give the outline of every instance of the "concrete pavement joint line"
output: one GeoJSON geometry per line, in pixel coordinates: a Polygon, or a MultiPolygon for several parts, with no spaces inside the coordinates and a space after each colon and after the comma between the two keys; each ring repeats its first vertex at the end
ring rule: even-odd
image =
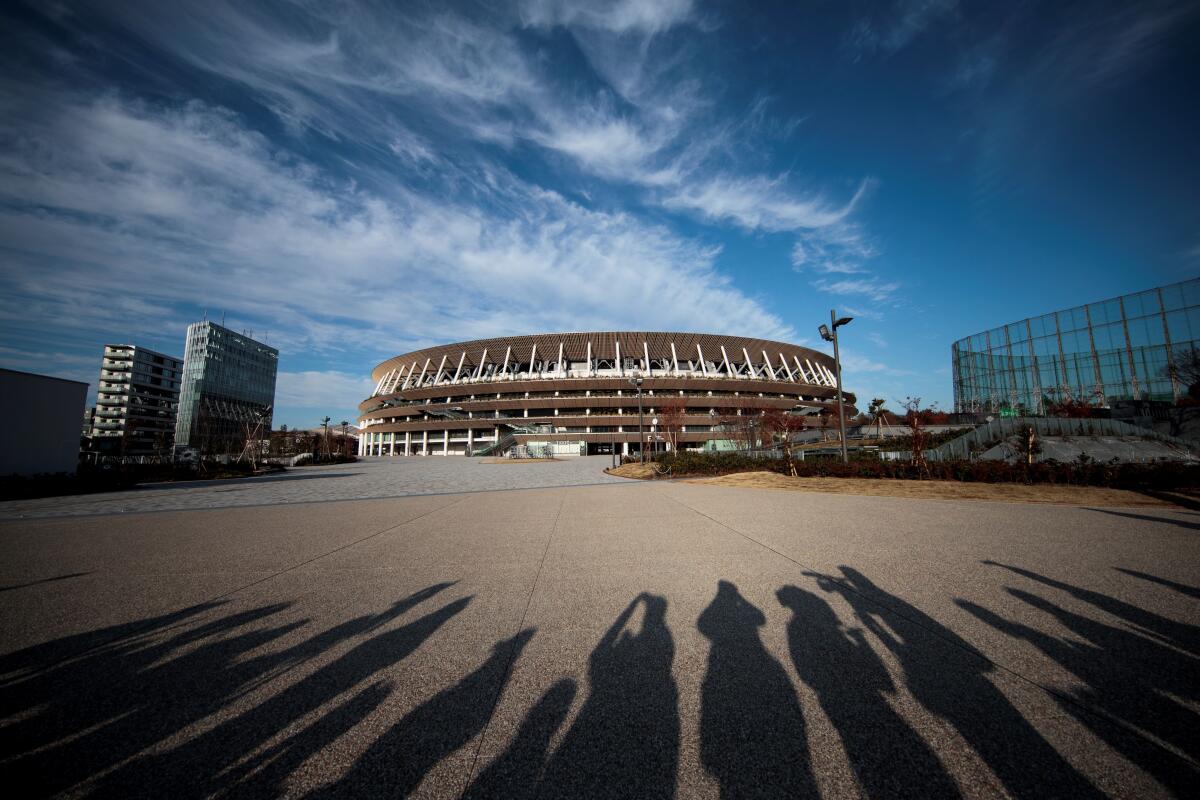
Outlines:
{"type": "Polygon", "coordinates": [[[290,572],[333,554],[367,541],[429,516],[442,510],[450,508],[465,501],[465,497],[456,501],[429,511],[407,520],[388,527],[382,530],[313,557],[287,568],[240,587],[236,588],[205,602],[214,602],[290,572]]]}
{"type": "MultiPolygon", "coordinates": [[[[495,712],[516,660],[516,643],[514,642],[513,653],[510,657],[496,692],[487,721],[480,735],[464,784],[460,793],[460,800],[468,791],[475,772],[479,756],[486,739],[495,712]]],[[[565,497],[562,497],[536,572],[521,618],[514,634],[515,636],[525,629],[525,624],[550,546],[558,525],[562,509],[565,504],[565,497]]]]}
{"type": "Polygon", "coordinates": [[[840,577],[827,574],[807,565],[784,553],[701,511],[668,494],[667,498],[680,505],[811,573],[835,582],[873,605],[883,608],[959,650],[978,657],[989,665],[1074,707],[1087,715],[1107,722],[1126,732],[1198,767],[1200,763],[1184,752],[1151,734],[1081,702],[1072,696],[992,659],[969,645],[961,644],[883,601],[862,592],[840,577]]]}

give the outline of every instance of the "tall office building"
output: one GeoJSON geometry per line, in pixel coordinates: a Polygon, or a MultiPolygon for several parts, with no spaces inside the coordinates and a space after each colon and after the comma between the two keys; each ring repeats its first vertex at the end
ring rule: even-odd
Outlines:
{"type": "Polygon", "coordinates": [[[176,448],[199,448],[202,452],[225,453],[234,452],[244,443],[248,431],[253,431],[261,420],[263,434],[270,430],[279,350],[209,321],[190,324],[187,333],[184,364],[184,375],[175,434],[176,448]]]}
{"type": "Polygon", "coordinates": [[[137,456],[169,453],[173,442],[183,363],[181,359],[134,345],[112,344],[104,347],[94,419],[91,431],[94,448],[103,453],[137,456]]]}

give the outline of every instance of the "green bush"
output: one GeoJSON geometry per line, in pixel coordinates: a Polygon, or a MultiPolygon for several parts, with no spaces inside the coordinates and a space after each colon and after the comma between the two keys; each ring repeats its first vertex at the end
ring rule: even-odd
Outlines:
{"type": "MultiPolygon", "coordinates": [[[[1065,463],[1048,461],[1031,464],[997,461],[957,461],[929,462],[927,473],[910,462],[857,459],[847,464],[837,459],[808,459],[794,462],[797,475],[803,477],[871,478],[916,480],[925,479],[988,483],[1054,484],[1161,490],[1200,486],[1200,465],[1177,462],[1160,462],[1140,464],[1099,463],[1092,461],[1065,463]]],[[[660,454],[657,459],[674,476],[710,476],[752,471],[767,471],[787,475],[792,471],[783,458],[758,459],[732,452],[709,453],[680,451],[660,454]]]]}

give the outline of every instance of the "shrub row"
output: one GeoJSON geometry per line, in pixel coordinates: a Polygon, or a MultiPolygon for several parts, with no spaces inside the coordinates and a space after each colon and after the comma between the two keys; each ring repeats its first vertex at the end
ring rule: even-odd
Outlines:
{"type": "MultiPolygon", "coordinates": [[[[1142,464],[1099,463],[1092,461],[1065,463],[1048,461],[1031,464],[996,461],[962,461],[930,462],[926,471],[909,462],[856,459],[847,464],[835,459],[810,459],[793,463],[799,477],[817,477],[950,480],[964,482],[1053,484],[1163,490],[1200,486],[1200,466],[1177,462],[1161,462],[1142,464]]],[[[683,451],[661,454],[657,460],[675,476],[709,476],[751,471],[769,471],[787,475],[792,471],[785,459],[757,459],[734,453],[702,453],[683,451]]]]}

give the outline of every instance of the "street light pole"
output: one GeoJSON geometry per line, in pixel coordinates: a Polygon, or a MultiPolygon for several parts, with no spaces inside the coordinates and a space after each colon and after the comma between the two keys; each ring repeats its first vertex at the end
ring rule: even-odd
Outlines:
{"type": "Polygon", "coordinates": [[[831,327],[828,328],[824,325],[819,326],[819,331],[823,339],[833,342],[835,363],[836,389],[840,442],[840,446],[843,463],[848,463],[848,453],[846,439],[843,405],[842,377],[841,373],[838,328],[849,323],[854,318],[850,317],[837,318],[836,310],[831,310],[831,327]]]}
{"type": "Polygon", "coordinates": [[[645,448],[643,426],[644,420],[642,398],[642,389],[643,379],[639,377],[629,379],[630,384],[636,387],[637,391],[639,410],[639,463],[645,463],[645,448]]]}

